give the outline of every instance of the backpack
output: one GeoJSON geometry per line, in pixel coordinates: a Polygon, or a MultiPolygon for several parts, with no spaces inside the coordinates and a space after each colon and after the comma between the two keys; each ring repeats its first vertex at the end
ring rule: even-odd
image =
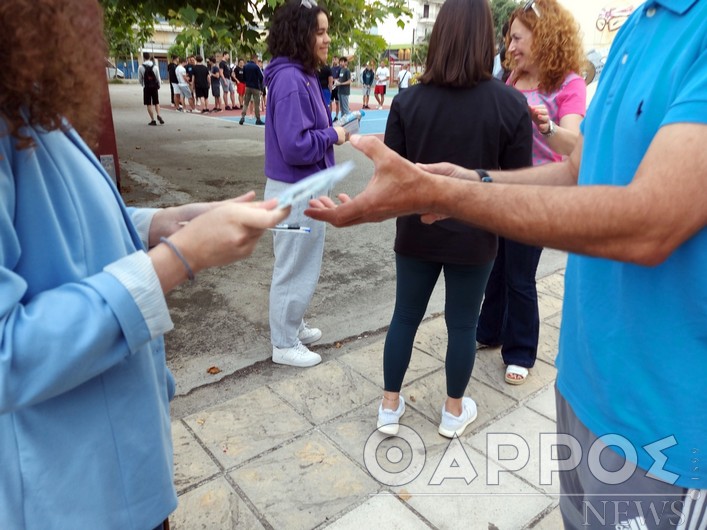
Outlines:
{"type": "Polygon", "coordinates": [[[145,88],[151,88],[149,89],[159,88],[159,83],[157,79],[156,75],[153,70],[153,65],[143,64],[144,70],[143,78],[144,80],[144,84],[145,88]]]}

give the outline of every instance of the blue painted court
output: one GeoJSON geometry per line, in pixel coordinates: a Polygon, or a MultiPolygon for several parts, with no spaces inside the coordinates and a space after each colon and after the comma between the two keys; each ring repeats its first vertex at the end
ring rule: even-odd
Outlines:
{"type": "MultiPolygon", "coordinates": [[[[388,109],[380,110],[364,110],[365,114],[362,119],[360,125],[360,134],[365,135],[384,135],[386,124],[389,113],[388,109]]],[[[219,113],[219,116],[210,115],[209,117],[232,122],[238,122],[240,119],[240,114],[230,116],[219,113]]],[[[246,117],[244,125],[255,126],[255,117],[246,117]]],[[[267,122],[267,114],[261,116],[262,121],[267,122]]],[[[360,105],[358,109],[352,106],[352,110],[360,110],[360,105]]]]}

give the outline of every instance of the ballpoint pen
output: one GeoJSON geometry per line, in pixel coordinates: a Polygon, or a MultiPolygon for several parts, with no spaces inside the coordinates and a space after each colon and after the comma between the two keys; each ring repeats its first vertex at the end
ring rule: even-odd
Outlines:
{"type": "Polygon", "coordinates": [[[276,225],[268,230],[275,231],[282,231],[295,232],[310,233],[312,228],[308,227],[303,227],[299,225],[295,224],[290,225],[286,224],[279,224],[281,225],[276,225]]]}

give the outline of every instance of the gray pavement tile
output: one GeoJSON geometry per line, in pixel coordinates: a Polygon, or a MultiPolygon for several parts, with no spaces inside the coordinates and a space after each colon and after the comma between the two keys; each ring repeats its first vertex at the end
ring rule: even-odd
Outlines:
{"type": "Polygon", "coordinates": [[[551,445],[555,443],[556,426],[554,422],[523,406],[487,426],[469,440],[470,445],[487,457],[489,476],[496,476],[502,484],[510,474],[506,470],[514,471],[513,475],[521,477],[536,489],[552,495],[559,495],[559,476],[552,471],[558,470],[557,461],[551,459],[551,445]]]}
{"type": "MultiPolygon", "coordinates": [[[[443,371],[428,376],[403,387],[402,393],[410,407],[417,409],[433,423],[438,426],[441,419],[441,411],[447,396],[445,375],[443,371]]],[[[467,387],[465,395],[471,397],[477,403],[478,417],[463,435],[466,436],[475,430],[476,426],[484,424],[515,403],[513,399],[492,388],[479,382],[472,372],[472,378],[467,387]]]]}
{"type": "Polygon", "coordinates": [[[554,316],[560,312],[561,312],[563,300],[552,295],[538,293],[538,304],[540,320],[541,322],[550,317],[554,316]]]}
{"type": "Polygon", "coordinates": [[[526,403],[527,407],[545,416],[553,421],[556,421],[555,396],[554,385],[551,385],[526,403]]]}
{"type": "Polygon", "coordinates": [[[552,326],[560,330],[561,326],[562,315],[563,314],[559,313],[555,315],[544,320],[543,323],[549,326],[552,326]]]}
{"type": "MultiPolygon", "coordinates": [[[[362,348],[357,349],[337,359],[348,365],[379,387],[383,389],[383,351],[385,336],[381,340],[362,348]]],[[[409,367],[406,372],[405,381],[413,381],[445,366],[441,361],[414,347],[409,367]]],[[[426,327],[417,334],[426,333],[426,327]]]]}
{"type": "Polygon", "coordinates": [[[310,428],[311,424],[268,388],[260,388],[243,395],[185,418],[185,422],[225,469],[238,465],[251,458],[278,445],[310,428]]]}
{"type": "Polygon", "coordinates": [[[447,337],[446,324],[443,316],[430,319],[423,322],[418,330],[414,343],[414,347],[442,361],[446,359],[447,337]]]}
{"type": "Polygon", "coordinates": [[[559,506],[554,508],[551,512],[542,518],[538,523],[531,527],[534,530],[556,530],[560,529],[564,526],[559,506]]]}
{"type": "Polygon", "coordinates": [[[343,513],[361,501],[365,496],[378,490],[377,483],[352,462],[319,432],[311,432],[289,444],[250,462],[231,472],[230,476],[275,529],[309,529],[321,524],[343,513]]]}
{"type": "Polygon", "coordinates": [[[457,529],[486,530],[490,528],[509,529],[521,529],[538,517],[554,501],[512,474],[507,474],[498,485],[488,485],[486,474],[486,458],[468,445],[467,440],[453,439],[443,451],[436,450],[429,453],[423,470],[415,480],[401,487],[394,489],[399,496],[438,529],[457,529]]]}
{"type": "Polygon", "coordinates": [[[174,451],[174,483],[178,493],[192,485],[200,482],[207,478],[220,472],[219,468],[188,430],[181,421],[173,421],[172,426],[172,435],[174,451]]]}
{"type": "Polygon", "coordinates": [[[389,493],[384,493],[373,496],[367,501],[327,527],[327,530],[358,530],[376,527],[388,530],[418,530],[429,529],[428,525],[421,521],[419,517],[406,507],[396,496],[389,493]]]}
{"type": "Polygon", "coordinates": [[[562,299],[564,295],[564,280],[565,282],[564,268],[562,270],[549,275],[537,281],[537,287],[538,293],[553,295],[557,298],[562,299]]]}
{"type": "MultiPolygon", "coordinates": [[[[549,325],[545,322],[541,322],[539,333],[537,357],[554,366],[555,360],[557,355],[559,344],[559,330],[556,326],[549,325]]],[[[552,320],[552,316],[549,320],[552,320]]]]}
{"type": "Polygon", "coordinates": [[[346,413],[370,401],[381,393],[380,389],[356,372],[347,364],[336,361],[330,361],[305,370],[300,370],[293,376],[272,385],[272,389],[304,416],[315,424],[319,424],[346,413]]]}
{"type": "Polygon", "coordinates": [[[484,350],[477,355],[473,373],[473,378],[481,381],[489,386],[514,399],[520,401],[533,394],[548,385],[554,382],[556,375],[556,369],[542,360],[537,360],[524,384],[520,385],[510,385],[504,381],[505,365],[502,360],[499,350],[484,350]]]}
{"type": "MultiPolygon", "coordinates": [[[[327,436],[345,453],[354,461],[371,474],[364,459],[364,451],[377,448],[386,437],[378,433],[376,429],[377,412],[379,401],[375,399],[375,402],[359,408],[344,416],[324,425],[320,426],[320,430],[327,436]]],[[[409,406],[401,420],[401,425],[411,429],[418,434],[424,446],[421,451],[428,451],[435,448],[446,447],[448,440],[440,436],[437,432],[437,425],[432,423],[428,419],[409,406]]],[[[382,483],[378,487],[383,488],[387,485],[382,483]]],[[[388,465],[384,461],[382,465],[388,465]]]]}
{"type": "Polygon", "coordinates": [[[179,497],[179,504],[177,509],[170,517],[170,526],[172,530],[236,530],[247,530],[264,528],[242,499],[236,493],[225,478],[221,477],[216,480],[207,483],[179,497]]]}

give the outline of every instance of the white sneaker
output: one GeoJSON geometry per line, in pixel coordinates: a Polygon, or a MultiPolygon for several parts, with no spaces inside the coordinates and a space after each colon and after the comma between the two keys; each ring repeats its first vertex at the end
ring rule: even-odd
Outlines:
{"type": "Polygon", "coordinates": [[[399,420],[405,412],[405,400],[401,394],[399,397],[399,404],[397,410],[384,409],[381,402],[378,412],[377,429],[381,433],[393,436],[398,434],[399,428],[399,420]]]}
{"type": "Polygon", "coordinates": [[[321,356],[318,354],[309,350],[305,345],[298,341],[296,345],[290,348],[279,348],[273,347],[272,361],[277,364],[299,367],[309,367],[317,365],[321,362],[321,356]]]}
{"type": "Polygon", "coordinates": [[[439,434],[448,438],[452,438],[455,436],[461,436],[466,428],[477,418],[477,408],[476,404],[472,398],[464,397],[462,400],[462,412],[460,416],[456,416],[446,411],[445,406],[442,407],[442,413],[441,422],[438,430],[439,434]]]}
{"type": "Polygon", "coordinates": [[[317,341],[322,337],[322,333],[320,329],[316,328],[310,328],[304,321],[298,333],[298,337],[301,343],[305,345],[311,344],[317,341]]]}

